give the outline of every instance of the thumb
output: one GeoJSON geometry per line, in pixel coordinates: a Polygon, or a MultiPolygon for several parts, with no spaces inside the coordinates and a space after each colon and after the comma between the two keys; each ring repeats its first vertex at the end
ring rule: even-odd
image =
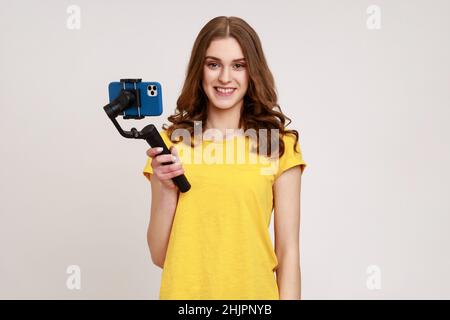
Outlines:
{"type": "Polygon", "coordinates": [[[176,150],[175,146],[171,146],[170,149],[171,154],[175,156],[176,158],[175,162],[178,162],[179,160],[179,155],[177,149],[176,150]]]}

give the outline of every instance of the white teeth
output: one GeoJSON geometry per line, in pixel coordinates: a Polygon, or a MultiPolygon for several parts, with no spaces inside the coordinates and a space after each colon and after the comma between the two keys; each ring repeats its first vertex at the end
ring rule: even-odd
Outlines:
{"type": "Polygon", "coordinates": [[[230,93],[234,91],[236,89],[227,89],[216,87],[216,90],[222,93],[230,93]]]}

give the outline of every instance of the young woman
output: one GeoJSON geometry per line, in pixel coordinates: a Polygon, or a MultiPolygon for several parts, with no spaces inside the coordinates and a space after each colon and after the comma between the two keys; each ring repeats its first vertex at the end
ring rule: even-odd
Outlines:
{"type": "Polygon", "coordinates": [[[278,106],[273,77],[266,62],[258,34],[241,18],[220,16],[211,20],[201,30],[194,44],[183,88],[177,103],[176,114],[169,117],[170,126],[164,125],[160,133],[173,155],[158,155],[159,151],[152,147],[147,151],[148,159],[143,173],[150,180],[152,192],[151,215],[148,230],[148,243],[153,263],[163,268],[159,299],[301,299],[299,243],[301,175],[306,165],[302,158],[297,131],[285,129],[286,117],[278,106]],[[188,192],[181,194],[170,179],[184,173],[192,186],[188,192]],[[274,214],[275,248],[272,244],[269,229],[272,210],[274,214]],[[175,132],[182,132],[183,140],[175,132]]]}

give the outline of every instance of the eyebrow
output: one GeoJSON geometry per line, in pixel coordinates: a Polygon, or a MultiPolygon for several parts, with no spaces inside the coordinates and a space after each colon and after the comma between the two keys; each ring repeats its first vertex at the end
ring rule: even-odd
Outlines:
{"type": "MultiPolygon", "coordinates": [[[[209,59],[207,58],[213,59],[219,61],[221,61],[221,59],[213,56],[206,56],[205,59],[209,59]]],[[[235,59],[231,62],[244,61],[247,59],[243,58],[238,58],[240,59],[235,59]]]]}

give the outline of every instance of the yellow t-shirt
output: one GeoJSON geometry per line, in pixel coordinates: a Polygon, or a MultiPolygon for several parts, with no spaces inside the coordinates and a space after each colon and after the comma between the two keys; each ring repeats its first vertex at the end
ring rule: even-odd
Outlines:
{"type": "MultiPolygon", "coordinates": [[[[163,268],[159,299],[179,300],[184,299],[191,300],[200,299],[204,300],[233,299],[264,300],[279,299],[278,287],[274,273],[278,263],[269,231],[270,221],[273,208],[273,185],[276,178],[287,169],[300,164],[302,172],[306,166],[298,143],[296,149],[299,153],[293,151],[295,137],[290,135],[282,136],[285,143],[285,154],[277,161],[268,161],[266,157],[250,152],[250,138],[243,135],[217,141],[203,139],[199,146],[192,148],[182,142],[172,144],[164,129],[159,132],[168,148],[175,145],[191,188],[187,193],[180,192],[163,268]]],[[[142,173],[150,180],[149,174],[153,173],[150,157],[142,173]]]]}

